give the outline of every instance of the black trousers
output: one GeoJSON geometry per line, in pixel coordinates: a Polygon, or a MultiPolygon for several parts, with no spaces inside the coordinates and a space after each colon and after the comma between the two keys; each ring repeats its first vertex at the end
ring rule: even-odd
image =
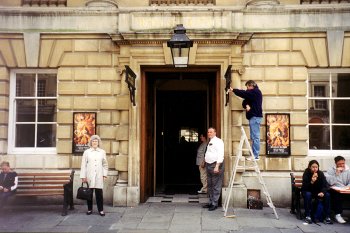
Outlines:
{"type": "Polygon", "coordinates": [[[96,201],[97,207],[99,212],[103,211],[103,189],[100,189],[92,188],[93,192],[92,190],[91,196],[92,194],[91,199],[91,201],[87,201],[88,209],[90,211],[92,211],[93,207],[93,194],[95,191],[96,201]]]}
{"type": "Polygon", "coordinates": [[[334,209],[335,214],[342,214],[343,210],[342,203],[343,205],[344,194],[342,194],[334,190],[330,189],[331,199],[331,203],[333,211],[334,209]]]}

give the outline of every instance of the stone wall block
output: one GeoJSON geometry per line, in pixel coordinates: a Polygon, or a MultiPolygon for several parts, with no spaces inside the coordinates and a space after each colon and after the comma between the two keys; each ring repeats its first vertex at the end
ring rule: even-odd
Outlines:
{"type": "Polygon", "coordinates": [[[291,47],[291,41],[290,39],[282,38],[278,38],[276,39],[266,39],[265,42],[265,51],[290,51],[291,47]]]}
{"type": "Polygon", "coordinates": [[[291,74],[291,69],[288,67],[270,67],[265,69],[265,81],[269,81],[270,80],[275,81],[290,80],[291,74]]]}
{"type": "Polygon", "coordinates": [[[114,154],[119,154],[119,143],[120,145],[119,141],[112,141],[111,144],[111,153],[114,154]]]}
{"type": "Polygon", "coordinates": [[[115,137],[115,129],[117,128],[110,126],[99,126],[99,133],[101,138],[106,139],[114,139],[115,137]]]}
{"type": "MultiPolygon", "coordinates": [[[[350,53],[348,52],[343,52],[342,62],[342,65],[346,67],[349,67],[350,65],[350,53]]],[[[350,51],[350,38],[348,37],[346,38],[344,38],[344,40],[343,51],[350,51]]]]}
{"type": "Polygon", "coordinates": [[[242,80],[263,80],[265,76],[264,69],[265,68],[257,68],[247,67],[242,75],[241,81],[242,80]]]}
{"type": "Polygon", "coordinates": [[[81,168],[82,154],[77,155],[71,156],[72,166],[73,169],[79,169],[81,168]]]}
{"type": "Polygon", "coordinates": [[[113,111],[112,114],[112,124],[120,124],[121,112],[122,111],[113,111]]]}
{"type": "Polygon", "coordinates": [[[74,70],[74,80],[77,81],[77,80],[84,81],[88,80],[91,81],[98,81],[99,77],[98,76],[98,69],[94,68],[78,68],[74,70]]]}
{"type": "Polygon", "coordinates": [[[103,140],[102,145],[102,147],[105,151],[107,155],[111,153],[111,142],[110,140],[106,140],[105,138],[101,136],[102,142],[103,140]]]}
{"type": "Polygon", "coordinates": [[[55,155],[53,156],[45,156],[44,159],[44,168],[49,169],[69,169],[70,167],[70,156],[65,156],[61,155],[59,156],[55,155]]]}
{"type": "Polygon", "coordinates": [[[115,160],[116,156],[111,155],[107,155],[107,158],[109,169],[115,169],[115,160]]]}
{"type": "Polygon", "coordinates": [[[63,56],[61,63],[58,65],[63,66],[69,67],[78,66],[85,66],[86,62],[86,55],[82,53],[65,53],[63,56]]]}
{"type": "Polygon", "coordinates": [[[250,53],[244,53],[243,60],[242,62],[243,66],[247,66],[247,67],[251,66],[251,60],[252,54],[250,53]]]}
{"type": "Polygon", "coordinates": [[[301,52],[290,52],[286,53],[279,53],[278,58],[278,65],[283,66],[304,66],[308,64],[305,62],[305,58],[303,56],[301,52]]]}
{"type": "Polygon", "coordinates": [[[111,112],[98,112],[97,117],[97,124],[111,124],[111,118],[112,120],[111,114],[112,116],[111,112]]]}
{"type": "Polygon", "coordinates": [[[251,42],[251,50],[255,52],[258,51],[260,52],[265,50],[264,47],[264,39],[252,39],[251,42]]]}
{"type": "Polygon", "coordinates": [[[0,138],[0,155],[3,154],[7,154],[8,144],[7,140],[1,140],[0,138]]]}
{"type": "Polygon", "coordinates": [[[61,110],[63,109],[64,110],[69,110],[73,108],[73,97],[71,97],[59,96],[57,100],[57,108],[61,110]]]}
{"type": "Polygon", "coordinates": [[[251,64],[254,66],[274,66],[278,64],[278,58],[277,53],[256,53],[251,55],[251,64]]]}
{"type": "Polygon", "coordinates": [[[88,54],[87,58],[88,60],[88,66],[111,66],[112,64],[112,57],[110,53],[100,53],[98,54],[94,53],[92,54],[88,54]]]}
{"type": "Polygon", "coordinates": [[[120,154],[128,154],[129,142],[127,141],[120,141],[120,145],[119,150],[120,154]]]}
{"type": "Polygon", "coordinates": [[[109,81],[113,81],[120,80],[120,75],[117,74],[117,72],[116,68],[101,68],[100,71],[100,80],[103,81],[101,80],[109,81]]]}
{"type": "Polygon", "coordinates": [[[116,95],[120,95],[121,93],[121,82],[123,81],[117,81],[113,83],[112,86],[113,94],[116,95]]]}
{"type": "Polygon", "coordinates": [[[73,137],[72,126],[63,125],[59,125],[57,128],[57,138],[60,139],[71,139],[73,137]]]}
{"type": "Polygon", "coordinates": [[[72,153],[72,141],[70,140],[58,140],[56,146],[58,155],[59,154],[68,154],[72,153]]]}
{"type": "Polygon", "coordinates": [[[120,124],[129,124],[129,111],[121,111],[120,120],[120,124]]]}
{"type": "Polygon", "coordinates": [[[57,75],[57,79],[60,81],[69,81],[73,80],[73,72],[71,68],[59,68],[58,71],[57,75]]]}
{"type": "Polygon", "coordinates": [[[307,108],[307,98],[305,97],[292,97],[293,105],[293,109],[296,110],[306,110],[307,108]]]}
{"type": "Polygon", "coordinates": [[[8,69],[5,67],[0,67],[0,81],[5,81],[9,80],[9,74],[10,76],[8,69]]]}
{"type": "Polygon", "coordinates": [[[118,140],[128,140],[129,138],[129,126],[127,125],[120,125],[116,127],[116,135],[115,139],[118,140]]]}
{"type": "Polygon", "coordinates": [[[292,162],[291,158],[277,158],[267,157],[265,160],[266,166],[266,170],[269,171],[287,171],[292,169],[292,162]]]}
{"type": "Polygon", "coordinates": [[[291,118],[290,120],[292,125],[307,125],[308,123],[308,114],[305,112],[292,112],[291,114],[291,118]]]}
{"type": "Polygon", "coordinates": [[[7,81],[0,81],[0,95],[3,95],[8,96],[9,94],[9,85],[7,81]]]}
{"type": "Polygon", "coordinates": [[[276,96],[277,94],[277,88],[278,84],[275,82],[263,82],[258,84],[259,88],[263,94],[264,95],[272,95],[276,96]]]}
{"type": "Polygon", "coordinates": [[[100,106],[102,110],[116,110],[117,108],[117,98],[115,97],[105,97],[101,98],[101,97],[99,98],[100,102],[100,106]]]}
{"type": "Polygon", "coordinates": [[[89,82],[87,85],[87,91],[88,95],[108,95],[112,94],[112,83],[102,82],[104,83],[93,83],[89,82]]]}
{"type": "Polygon", "coordinates": [[[306,157],[293,157],[293,171],[297,171],[302,172],[308,167],[308,163],[310,159],[306,157]]]}
{"type": "Polygon", "coordinates": [[[128,156],[126,155],[117,155],[115,159],[115,169],[118,171],[128,171],[128,156]]]}
{"type": "Polygon", "coordinates": [[[85,93],[85,83],[81,82],[59,82],[58,85],[58,94],[61,95],[84,95],[85,93]]]}
{"type": "Polygon", "coordinates": [[[44,166],[44,159],[46,155],[33,155],[29,156],[21,156],[20,160],[17,156],[16,161],[16,169],[42,169],[44,166]]]}
{"type": "Polygon", "coordinates": [[[9,112],[1,112],[0,110],[0,124],[8,124],[8,118],[9,120],[8,113],[9,112]]]}
{"type": "Polygon", "coordinates": [[[9,109],[9,98],[6,96],[0,96],[0,109],[7,109],[5,110],[9,109]]]}
{"type": "Polygon", "coordinates": [[[88,51],[97,52],[99,48],[99,41],[97,40],[75,40],[74,43],[74,51],[80,52],[83,51],[88,51]]]}
{"type": "Polygon", "coordinates": [[[292,136],[291,140],[308,140],[309,136],[308,132],[308,128],[305,126],[295,126],[291,127],[291,136],[292,136]]]}
{"type": "Polygon", "coordinates": [[[291,101],[290,97],[273,97],[268,96],[264,97],[263,105],[263,109],[266,111],[289,111],[291,108],[291,101]]]}
{"type": "Polygon", "coordinates": [[[279,91],[277,92],[281,95],[298,95],[305,96],[307,93],[307,87],[305,82],[279,82],[278,89],[279,91]]]}
{"type": "Polygon", "coordinates": [[[293,39],[293,50],[296,51],[301,51],[302,54],[305,59],[308,66],[313,67],[317,66],[318,64],[317,58],[315,53],[314,52],[312,42],[310,39],[298,38],[297,39],[293,39]]]}
{"type": "Polygon", "coordinates": [[[74,97],[74,103],[73,105],[75,110],[92,110],[96,111],[98,108],[98,98],[96,97],[74,97]]]}
{"type": "Polygon", "coordinates": [[[318,38],[316,39],[312,39],[313,47],[314,47],[317,60],[319,66],[322,67],[328,67],[328,56],[327,47],[326,43],[327,43],[325,38],[318,38]]]}
{"type": "Polygon", "coordinates": [[[6,126],[0,125],[0,139],[7,139],[8,137],[8,127],[6,126]]]}
{"type": "Polygon", "coordinates": [[[128,110],[130,105],[130,99],[129,95],[121,95],[116,97],[116,105],[117,105],[115,109],[120,110],[128,110]]]}
{"type": "Polygon", "coordinates": [[[308,145],[306,141],[306,140],[304,141],[293,141],[291,144],[291,154],[294,156],[303,156],[307,155],[308,151],[308,145]]]}
{"type": "Polygon", "coordinates": [[[69,112],[64,111],[61,111],[57,112],[57,123],[60,124],[72,124],[73,114],[73,113],[69,111],[69,112]]]}
{"type": "Polygon", "coordinates": [[[242,125],[242,121],[243,113],[240,111],[231,111],[231,122],[232,126],[238,126],[242,125]]]}
{"type": "Polygon", "coordinates": [[[305,67],[293,67],[292,70],[292,76],[293,80],[298,80],[302,81],[303,79],[303,81],[307,80],[308,75],[307,68],[305,67]]]}

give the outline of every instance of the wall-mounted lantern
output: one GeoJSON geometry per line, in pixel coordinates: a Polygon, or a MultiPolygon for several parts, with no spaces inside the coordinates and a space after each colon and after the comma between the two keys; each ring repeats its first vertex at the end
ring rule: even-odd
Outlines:
{"type": "Polygon", "coordinates": [[[167,40],[167,46],[170,47],[174,66],[177,67],[187,67],[188,65],[190,48],[193,46],[193,41],[189,39],[187,35],[186,34],[186,30],[181,23],[177,25],[174,31],[174,33],[172,37],[168,42],[167,40]]]}

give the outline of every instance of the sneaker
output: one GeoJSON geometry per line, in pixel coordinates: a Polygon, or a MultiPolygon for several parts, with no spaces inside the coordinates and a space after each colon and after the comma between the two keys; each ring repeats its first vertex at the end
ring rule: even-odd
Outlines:
{"type": "Polygon", "coordinates": [[[259,161],[261,159],[259,158],[255,158],[255,161],[259,161]]]}
{"type": "Polygon", "coordinates": [[[343,224],[347,222],[342,218],[343,217],[339,214],[336,214],[338,215],[335,215],[335,218],[338,223],[343,224]]]}
{"type": "Polygon", "coordinates": [[[329,217],[327,217],[324,221],[325,224],[333,224],[333,223],[329,217]]]}
{"type": "Polygon", "coordinates": [[[201,190],[200,190],[196,192],[198,192],[198,194],[206,194],[208,192],[201,190]]]}
{"type": "Polygon", "coordinates": [[[310,216],[306,216],[308,217],[305,217],[305,222],[309,224],[312,224],[312,220],[310,216]]]}

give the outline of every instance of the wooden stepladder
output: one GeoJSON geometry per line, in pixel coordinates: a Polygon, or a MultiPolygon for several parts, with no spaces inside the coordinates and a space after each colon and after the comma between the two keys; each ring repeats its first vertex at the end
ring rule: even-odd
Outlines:
{"type": "Polygon", "coordinates": [[[263,193],[265,194],[267,201],[267,205],[271,208],[273,209],[276,219],[279,219],[277,212],[267,188],[265,183],[263,179],[257,162],[254,158],[254,155],[243,126],[241,126],[241,135],[240,142],[237,155],[234,166],[233,167],[232,172],[229,183],[229,188],[228,186],[229,191],[224,203],[223,208],[224,213],[224,217],[235,217],[235,215],[232,215],[228,216],[227,214],[231,197],[232,193],[233,186],[237,170],[240,159],[243,157],[243,151],[248,151],[249,153],[248,159],[250,159],[253,163],[253,167],[256,173],[259,180],[259,182],[262,186],[263,193]],[[247,148],[242,148],[245,146],[247,148]]]}

